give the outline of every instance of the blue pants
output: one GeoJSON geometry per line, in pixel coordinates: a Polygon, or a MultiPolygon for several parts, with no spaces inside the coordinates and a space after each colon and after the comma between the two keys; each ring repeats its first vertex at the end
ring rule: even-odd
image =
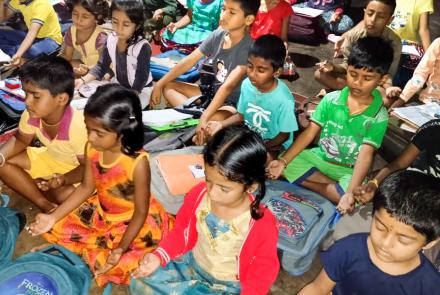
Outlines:
{"type": "MultiPolygon", "coordinates": [[[[10,56],[12,57],[17,51],[27,34],[27,32],[19,30],[0,29],[0,49],[10,56]]],[[[33,45],[25,52],[24,57],[27,59],[31,59],[40,55],[44,54],[48,54],[53,52],[59,49],[60,45],[56,43],[53,39],[49,38],[44,38],[40,39],[35,39],[33,45]]]]}

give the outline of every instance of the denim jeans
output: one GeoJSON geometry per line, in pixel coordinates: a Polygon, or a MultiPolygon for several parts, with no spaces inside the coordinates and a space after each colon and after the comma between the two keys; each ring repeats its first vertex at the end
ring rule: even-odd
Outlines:
{"type": "MultiPolygon", "coordinates": [[[[7,55],[13,56],[17,51],[27,34],[27,32],[19,30],[0,29],[0,49],[4,51],[7,55]]],[[[49,38],[37,38],[29,49],[25,52],[24,57],[27,59],[31,59],[40,55],[44,54],[48,54],[58,49],[60,45],[56,43],[53,39],[49,38]]]]}

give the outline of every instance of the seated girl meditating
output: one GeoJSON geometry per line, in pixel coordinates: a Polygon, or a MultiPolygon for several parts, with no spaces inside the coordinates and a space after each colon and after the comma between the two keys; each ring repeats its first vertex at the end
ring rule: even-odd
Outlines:
{"type": "Polygon", "coordinates": [[[184,53],[188,54],[195,50],[206,37],[213,31],[218,28],[219,24],[220,15],[223,3],[223,0],[187,0],[188,11],[187,14],[180,19],[179,21],[170,23],[166,28],[161,31],[162,51],[176,49],[184,53]]]}
{"type": "Polygon", "coordinates": [[[183,205],[178,213],[174,230],[160,242],[159,247],[152,253],[146,255],[140,262],[140,266],[134,271],[130,289],[130,294],[266,294],[278,275],[279,263],[277,255],[277,246],[278,234],[275,219],[269,209],[259,204],[265,193],[265,175],[266,149],[262,140],[257,134],[243,126],[225,127],[217,132],[207,145],[204,154],[206,181],[196,186],[186,195],[183,205]]]}
{"type": "Polygon", "coordinates": [[[71,63],[77,76],[82,76],[88,73],[89,69],[97,64],[100,53],[104,47],[107,35],[102,29],[100,25],[104,23],[108,13],[108,5],[106,0],[72,0],[67,3],[69,8],[72,12],[72,26],[66,32],[63,43],[64,51],[63,49],[62,56],[71,63]],[[80,60],[73,60],[74,51],[80,54],[80,60]]]}
{"type": "Polygon", "coordinates": [[[101,80],[109,71],[111,67],[115,74],[115,81],[127,88],[134,90],[138,95],[143,109],[149,104],[153,83],[153,79],[150,70],[151,46],[144,37],[144,21],[143,4],[141,0],[113,0],[110,8],[112,23],[113,33],[108,36],[106,44],[95,67],[92,68],[87,75],[75,80],[75,88],[78,88],[85,84],[94,80],[101,80]]]}
{"type": "Polygon", "coordinates": [[[150,194],[150,176],[148,154],[142,151],[143,139],[142,115],[139,100],[134,92],[116,84],[108,84],[98,88],[89,100],[84,110],[85,122],[88,133],[88,144],[85,151],[85,172],[81,183],[66,201],[49,214],[38,214],[34,223],[30,225],[29,232],[34,235],[42,235],[48,242],[59,244],[80,255],[86,261],[94,275],[98,286],[103,286],[110,282],[121,284],[129,284],[129,272],[138,267],[138,262],[146,253],[154,250],[160,240],[167,235],[173,224],[173,218],[168,216],[164,209],[150,194]]]}

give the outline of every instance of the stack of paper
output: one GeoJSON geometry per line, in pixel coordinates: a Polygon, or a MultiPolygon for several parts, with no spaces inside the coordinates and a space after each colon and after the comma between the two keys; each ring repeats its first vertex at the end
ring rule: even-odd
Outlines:
{"type": "Polygon", "coordinates": [[[392,115],[404,121],[405,130],[409,130],[411,131],[418,128],[427,122],[431,120],[436,118],[435,115],[436,113],[440,113],[440,105],[434,101],[429,103],[415,106],[411,106],[407,107],[397,108],[393,110],[392,115]]]}
{"type": "Polygon", "coordinates": [[[4,80],[0,80],[0,89],[5,91],[9,93],[11,93],[19,97],[24,99],[26,95],[24,91],[21,87],[16,89],[11,89],[7,87],[6,88],[5,82],[4,80]]]}
{"type": "Polygon", "coordinates": [[[173,109],[166,109],[162,110],[158,110],[142,111],[142,119],[143,123],[147,126],[162,126],[170,124],[173,124],[181,122],[186,119],[192,118],[192,115],[179,112],[173,109]]]}

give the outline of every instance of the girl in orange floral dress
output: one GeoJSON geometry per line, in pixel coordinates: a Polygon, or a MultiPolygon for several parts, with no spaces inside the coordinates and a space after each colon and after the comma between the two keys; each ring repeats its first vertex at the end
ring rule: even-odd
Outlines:
{"type": "Polygon", "coordinates": [[[30,225],[30,232],[34,235],[44,234],[43,237],[49,242],[59,244],[82,256],[94,274],[98,285],[103,286],[110,282],[121,284],[129,284],[129,272],[138,266],[138,262],[145,254],[154,250],[159,242],[167,235],[175,220],[168,215],[163,208],[150,194],[150,173],[147,153],[141,151],[143,143],[143,133],[141,108],[139,100],[135,93],[117,84],[110,84],[98,88],[96,92],[89,100],[84,111],[86,125],[88,133],[88,143],[86,147],[86,168],[82,182],[66,201],[49,214],[38,214],[34,223],[30,225]]]}

